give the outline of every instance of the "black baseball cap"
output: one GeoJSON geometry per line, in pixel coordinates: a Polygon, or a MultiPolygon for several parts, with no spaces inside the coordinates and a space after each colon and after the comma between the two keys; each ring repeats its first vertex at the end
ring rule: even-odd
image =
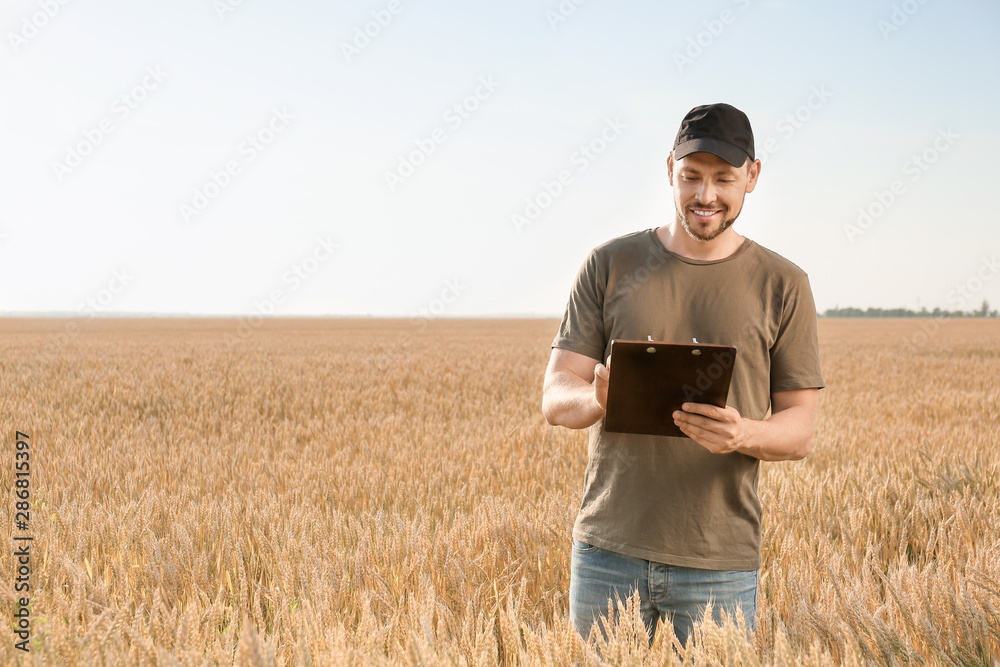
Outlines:
{"type": "Polygon", "coordinates": [[[748,117],[743,112],[728,104],[717,103],[694,107],[683,119],[676,137],[673,150],[675,161],[695,152],[707,152],[716,155],[735,167],[742,167],[748,158],[754,160],[754,143],[752,130],[748,117]]]}

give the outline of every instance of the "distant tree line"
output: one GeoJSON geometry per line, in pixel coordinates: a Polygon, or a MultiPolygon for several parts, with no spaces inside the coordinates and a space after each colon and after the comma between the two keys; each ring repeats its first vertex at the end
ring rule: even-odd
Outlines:
{"type": "Polygon", "coordinates": [[[952,311],[945,310],[936,307],[932,311],[922,308],[918,311],[905,308],[884,309],[880,308],[871,308],[863,309],[852,307],[843,308],[837,307],[828,309],[819,316],[824,317],[845,317],[849,318],[868,317],[890,317],[894,318],[909,317],[932,317],[936,318],[947,317],[994,317],[1000,317],[1000,313],[996,309],[990,310],[988,301],[984,300],[979,309],[967,311],[956,310],[952,311]]]}

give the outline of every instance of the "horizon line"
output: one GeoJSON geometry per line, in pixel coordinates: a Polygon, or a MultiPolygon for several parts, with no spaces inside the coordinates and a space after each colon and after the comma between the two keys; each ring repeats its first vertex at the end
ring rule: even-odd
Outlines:
{"type": "Polygon", "coordinates": [[[264,315],[257,313],[239,314],[133,312],[80,313],[73,311],[12,311],[0,313],[0,318],[27,318],[102,319],[138,318],[149,319],[153,318],[174,319],[245,319],[249,318],[270,320],[291,319],[380,319],[425,320],[429,321],[440,320],[484,319],[543,319],[562,318],[561,314],[516,313],[512,314],[454,315],[444,315],[427,317],[419,315],[336,314],[302,314],[264,315]]]}

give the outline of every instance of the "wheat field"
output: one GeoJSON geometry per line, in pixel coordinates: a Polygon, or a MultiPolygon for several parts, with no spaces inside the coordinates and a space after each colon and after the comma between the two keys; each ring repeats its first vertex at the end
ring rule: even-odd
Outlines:
{"type": "Polygon", "coordinates": [[[606,664],[931,664],[996,665],[1000,659],[1000,320],[820,320],[824,376],[814,453],[799,463],[763,463],[760,487],[765,516],[757,630],[749,643],[736,626],[703,625],[683,648],[662,630],[651,647],[629,602],[612,636],[588,644],[574,633],[567,619],[570,535],[586,463],[586,433],[547,426],[539,410],[542,379],[556,320],[273,320],[240,329],[235,320],[0,319],[3,419],[4,538],[0,542],[0,583],[12,629],[19,595],[15,590],[15,431],[28,433],[31,444],[31,559],[30,652],[16,649],[13,628],[0,643],[3,664],[159,665],[606,664]]]}

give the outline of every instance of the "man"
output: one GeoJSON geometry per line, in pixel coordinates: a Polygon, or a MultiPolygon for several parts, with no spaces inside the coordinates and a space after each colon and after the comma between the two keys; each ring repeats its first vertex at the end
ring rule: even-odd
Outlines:
{"type": "Polygon", "coordinates": [[[604,623],[609,599],[627,599],[636,589],[651,642],[659,622],[668,621],[683,644],[711,600],[716,622],[739,609],[751,630],[755,619],[760,552],[761,507],[756,490],[760,461],[802,459],[811,450],[818,390],[825,385],[820,370],[814,303],[806,274],[791,262],[738,234],[732,226],[761,172],[746,114],[725,103],[694,107],[683,120],[667,163],[668,180],[673,189],[676,217],[669,225],[621,236],[593,249],[578,273],[546,370],[542,409],[549,424],[591,429],[582,504],[573,531],[569,612],[576,629],[586,638],[595,622],[604,623]],[[687,402],[672,418],[688,438],[608,433],[603,428],[610,368],[604,365],[612,339],[648,339],[733,345],[738,349],[727,408],[687,402]]]}

